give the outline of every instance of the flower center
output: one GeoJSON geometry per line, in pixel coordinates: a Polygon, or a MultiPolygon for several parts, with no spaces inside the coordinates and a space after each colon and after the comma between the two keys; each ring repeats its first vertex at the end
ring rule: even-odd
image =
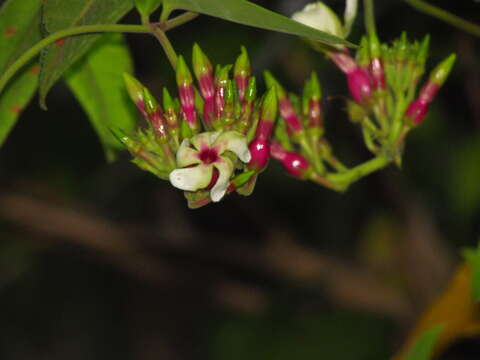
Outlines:
{"type": "Polygon", "coordinates": [[[213,148],[210,148],[206,147],[201,150],[198,156],[199,156],[200,161],[204,164],[208,165],[213,163],[219,160],[217,149],[213,148]]]}

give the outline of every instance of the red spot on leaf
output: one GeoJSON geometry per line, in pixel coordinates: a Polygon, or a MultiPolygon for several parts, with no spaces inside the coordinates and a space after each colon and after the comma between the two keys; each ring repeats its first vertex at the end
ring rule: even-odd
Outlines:
{"type": "Polygon", "coordinates": [[[64,45],[65,39],[66,38],[61,38],[55,41],[55,46],[58,47],[62,47],[64,45]]]}
{"type": "Polygon", "coordinates": [[[23,107],[19,105],[14,105],[10,107],[10,111],[15,114],[19,114],[22,111],[23,107]]]}
{"type": "Polygon", "coordinates": [[[30,69],[30,73],[35,74],[33,75],[37,75],[38,74],[40,70],[40,66],[39,65],[35,65],[30,69]]]}
{"type": "Polygon", "coordinates": [[[10,27],[6,29],[4,34],[6,35],[4,36],[10,37],[8,36],[12,36],[17,32],[17,28],[14,27],[10,27]]]}

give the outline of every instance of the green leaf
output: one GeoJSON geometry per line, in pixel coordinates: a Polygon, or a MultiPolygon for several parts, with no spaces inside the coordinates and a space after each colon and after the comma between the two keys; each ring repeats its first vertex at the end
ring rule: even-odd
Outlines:
{"type": "Polygon", "coordinates": [[[330,45],[341,44],[353,46],[350,42],[332,35],[304,25],[289,18],[266,9],[260,6],[245,0],[224,0],[220,1],[204,0],[164,0],[163,5],[170,9],[181,9],[209,15],[245,25],[270,30],[291,34],[319,41],[330,45]]]}
{"type": "Polygon", "coordinates": [[[114,161],[115,149],[122,149],[122,144],[111,134],[110,127],[120,128],[127,133],[133,132],[136,122],[136,112],[132,103],[128,97],[123,80],[123,72],[133,72],[133,66],[129,51],[121,34],[104,34],[98,43],[91,49],[89,53],[72,67],[67,73],[66,77],[67,83],[86,112],[102,143],[108,160],[114,161]]]}
{"type": "MultiPolygon", "coordinates": [[[[43,13],[43,23],[46,33],[50,34],[67,28],[85,25],[104,24],[108,24],[115,23],[123,17],[127,12],[133,8],[133,0],[44,0],[43,13]]],[[[48,92],[54,84],[71,65],[87,52],[100,35],[93,35],[89,34],[66,38],[51,45],[44,50],[41,57],[40,88],[40,102],[42,107],[46,107],[45,102],[46,96],[48,92]]]]}
{"type": "Polygon", "coordinates": [[[424,332],[413,346],[406,358],[406,360],[427,360],[431,359],[436,341],[437,341],[438,337],[443,329],[443,325],[437,325],[424,332]]]}
{"type": "Polygon", "coordinates": [[[477,249],[469,249],[465,250],[464,254],[467,261],[471,268],[471,293],[472,299],[476,302],[480,302],[480,244],[477,249]]]}
{"type": "Polygon", "coordinates": [[[148,16],[152,13],[160,6],[163,1],[164,0],[133,0],[135,1],[135,5],[138,10],[142,16],[148,18],[148,16]]]}
{"type": "MultiPolygon", "coordinates": [[[[12,62],[16,60],[23,52],[29,48],[41,38],[40,29],[40,16],[41,0],[6,0],[0,9],[0,71],[4,72],[12,62]]],[[[9,84],[3,91],[0,96],[0,145],[4,142],[6,138],[15,124],[21,112],[29,102],[33,96],[37,87],[38,81],[38,66],[29,64],[11,80],[9,84]]]]}
{"type": "Polygon", "coordinates": [[[27,68],[13,78],[10,84],[3,91],[0,98],[0,146],[4,142],[15,124],[19,116],[31,99],[38,85],[38,64],[27,68]]]}

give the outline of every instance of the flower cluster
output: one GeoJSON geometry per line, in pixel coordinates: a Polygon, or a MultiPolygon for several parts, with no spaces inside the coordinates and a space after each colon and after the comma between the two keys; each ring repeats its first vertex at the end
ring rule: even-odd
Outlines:
{"type": "MultiPolygon", "coordinates": [[[[118,139],[129,149],[137,165],[183,190],[191,208],[219,201],[227,194],[233,192],[248,196],[253,190],[258,174],[265,169],[270,157],[277,159],[292,177],[304,180],[310,180],[336,191],[344,191],[357,180],[393,162],[400,166],[406,134],[422,122],[432,101],[450,73],[456,57],[452,54],[433,69],[424,85],[417,91],[421,78],[424,73],[429,44],[429,36],[420,42],[409,42],[405,33],[390,44],[381,44],[374,31],[369,31],[367,36],[363,37],[355,56],[344,45],[329,46],[312,43],[313,47],[322,52],[344,73],[351,98],[346,100],[349,119],[361,127],[364,143],[375,157],[350,169],[339,161],[325,135],[321,85],[315,73],[306,81],[302,96],[290,95],[269,71],[263,73],[268,91],[258,98],[256,81],[252,74],[248,56],[244,47],[234,64],[214,67],[198,45],[194,44],[192,58],[196,83],[183,57],[179,57],[176,64],[176,77],[178,88],[178,98],[174,98],[164,88],[162,107],[142,84],[130,75],[125,75],[125,80],[130,96],[149,125],[135,134],[126,134],[119,129],[113,130],[118,139]]],[[[294,19],[339,36],[347,36],[356,13],[356,0],[349,0],[343,25],[334,12],[321,2],[309,5],[302,11],[294,14],[294,19]]]]}
{"type": "MultiPolygon", "coordinates": [[[[271,155],[282,163],[285,169],[293,176],[302,179],[309,179],[335,190],[343,191],[352,183],[360,178],[393,162],[400,166],[406,134],[422,122],[426,115],[430,104],[450,73],[455,60],[455,55],[451,55],[434,68],[417,96],[417,88],[424,73],[429,44],[429,36],[420,42],[409,42],[405,33],[391,44],[381,44],[375,33],[370,33],[361,40],[360,46],[355,56],[345,46],[327,47],[314,45],[315,49],[322,51],[345,75],[351,99],[347,99],[347,109],[350,120],[361,126],[365,144],[375,157],[361,165],[350,169],[345,166],[333,155],[332,150],[324,135],[320,98],[321,94],[318,79],[313,75],[307,82],[301,99],[288,94],[270,73],[266,73],[266,82],[276,87],[279,98],[280,119],[276,130],[271,155]]],[[[326,31],[335,30],[335,34],[339,35],[343,32],[340,20],[321,2],[306,6],[303,12],[296,13],[294,18],[311,26],[317,23],[317,28],[326,31]]]]}
{"type": "Polygon", "coordinates": [[[193,68],[198,87],[194,83],[192,74],[182,56],[178,58],[176,66],[176,77],[178,88],[178,98],[172,98],[167,89],[163,90],[163,107],[159,104],[146,87],[130,75],[125,74],[125,81],[130,96],[147,122],[147,128],[138,130],[135,134],[126,134],[120,129],[112,129],[117,138],[122,142],[134,157],[133,162],[143,169],[148,171],[163,179],[168,179],[173,186],[185,191],[185,195],[191,208],[203,206],[211,201],[218,202],[228,193],[235,191],[248,196],[253,190],[257,176],[267,165],[270,151],[270,140],[274,123],[277,116],[277,98],[274,89],[269,90],[264,96],[257,98],[256,80],[252,75],[248,55],[244,47],[234,65],[218,66],[214,70],[212,64],[196,43],[193,48],[193,68]],[[229,75],[233,67],[233,78],[229,75]]]}

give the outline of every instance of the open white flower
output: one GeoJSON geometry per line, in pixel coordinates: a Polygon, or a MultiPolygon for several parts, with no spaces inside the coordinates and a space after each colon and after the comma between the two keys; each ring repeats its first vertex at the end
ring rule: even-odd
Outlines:
{"type": "Polygon", "coordinates": [[[320,1],[308,4],[300,11],[293,14],[291,18],[303,24],[342,38],[346,38],[349,33],[357,12],[357,4],[358,0],[347,0],[344,17],[344,25],[340,20],[336,14],[326,5],[320,1]]]}
{"type": "Polygon", "coordinates": [[[213,181],[214,183],[209,195],[214,203],[221,200],[227,191],[230,179],[235,169],[234,164],[224,153],[227,151],[234,153],[242,162],[247,163],[251,160],[251,156],[246,137],[240,133],[235,131],[229,131],[225,132],[217,131],[215,132],[205,132],[194,136],[190,139],[184,139],[177,152],[176,158],[177,164],[180,168],[172,171],[169,176],[170,181],[172,185],[182,190],[189,191],[195,191],[209,187],[213,181]],[[214,169],[218,170],[218,177],[215,182],[214,169]]]}

